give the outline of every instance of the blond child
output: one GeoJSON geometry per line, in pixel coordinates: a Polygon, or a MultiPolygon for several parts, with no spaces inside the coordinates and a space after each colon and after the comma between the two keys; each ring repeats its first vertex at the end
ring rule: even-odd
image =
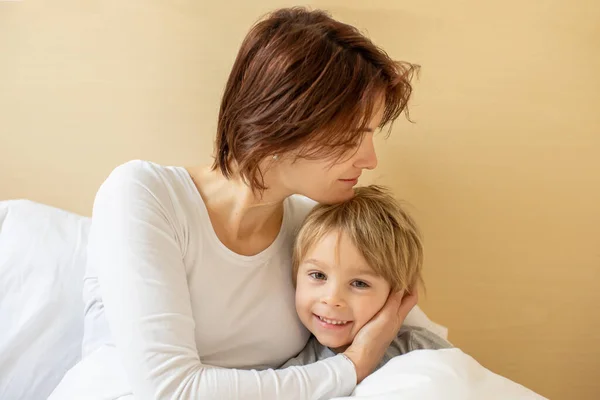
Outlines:
{"type": "MultiPolygon", "coordinates": [[[[293,258],[293,278],[296,289],[296,310],[301,321],[313,335],[302,352],[282,366],[306,365],[342,352],[349,346],[360,329],[380,311],[392,291],[411,292],[422,280],[423,249],[420,234],[414,221],[386,189],[378,186],[355,188],[355,195],[351,200],[337,204],[316,206],[306,218],[296,239],[293,258]]],[[[389,347],[379,367],[393,357],[418,349],[438,349],[451,347],[450,343],[423,328],[404,326],[389,347]]]]}

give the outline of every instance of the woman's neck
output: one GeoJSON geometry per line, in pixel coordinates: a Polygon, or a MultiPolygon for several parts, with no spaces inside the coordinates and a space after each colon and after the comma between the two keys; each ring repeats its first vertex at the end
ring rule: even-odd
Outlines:
{"type": "Polygon", "coordinates": [[[259,242],[256,247],[267,247],[275,238],[281,227],[283,215],[283,202],[288,194],[268,189],[263,192],[254,191],[239,178],[225,178],[219,171],[212,170],[210,167],[187,168],[204,201],[209,213],[213,227],[220,240],[229,247],[235,247],[237,241],[246,242],[253,237],[259,242]],[[263,246],[258,244],[263,241],[263,246]]]}

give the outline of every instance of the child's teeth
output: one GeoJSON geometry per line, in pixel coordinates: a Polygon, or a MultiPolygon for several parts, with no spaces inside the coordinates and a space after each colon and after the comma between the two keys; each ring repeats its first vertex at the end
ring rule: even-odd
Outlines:
{"type": "Polygon", "coordinates": [[[348,322],[346,321],[340,321],[330,320],[323,317],[319,317],[321,320],[330,324],[339,325],[345,324],[348,322]]]}

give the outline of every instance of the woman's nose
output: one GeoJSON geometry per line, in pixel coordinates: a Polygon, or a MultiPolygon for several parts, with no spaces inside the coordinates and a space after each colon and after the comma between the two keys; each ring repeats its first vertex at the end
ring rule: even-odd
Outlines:
{"type": "Polygon", "coordinates": [[[357,152],[355,156],[355,160],[354,164],[355,168],[372,170],[377,167],[378,162],[374,144],[373,134],[374,133],[370,132],[365,134],[357,152]]]}

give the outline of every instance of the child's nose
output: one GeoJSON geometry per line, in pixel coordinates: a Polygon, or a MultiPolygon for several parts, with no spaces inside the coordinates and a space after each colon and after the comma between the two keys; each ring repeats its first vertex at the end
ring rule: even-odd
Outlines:
{"type": "Polygon", "coordinates": [[[343,297],[340,292],[341,291],[336,288],[331,288],[322,296],[321,301],[331,307],[341,307],[345,304],[344,303],[343,297]]]}

